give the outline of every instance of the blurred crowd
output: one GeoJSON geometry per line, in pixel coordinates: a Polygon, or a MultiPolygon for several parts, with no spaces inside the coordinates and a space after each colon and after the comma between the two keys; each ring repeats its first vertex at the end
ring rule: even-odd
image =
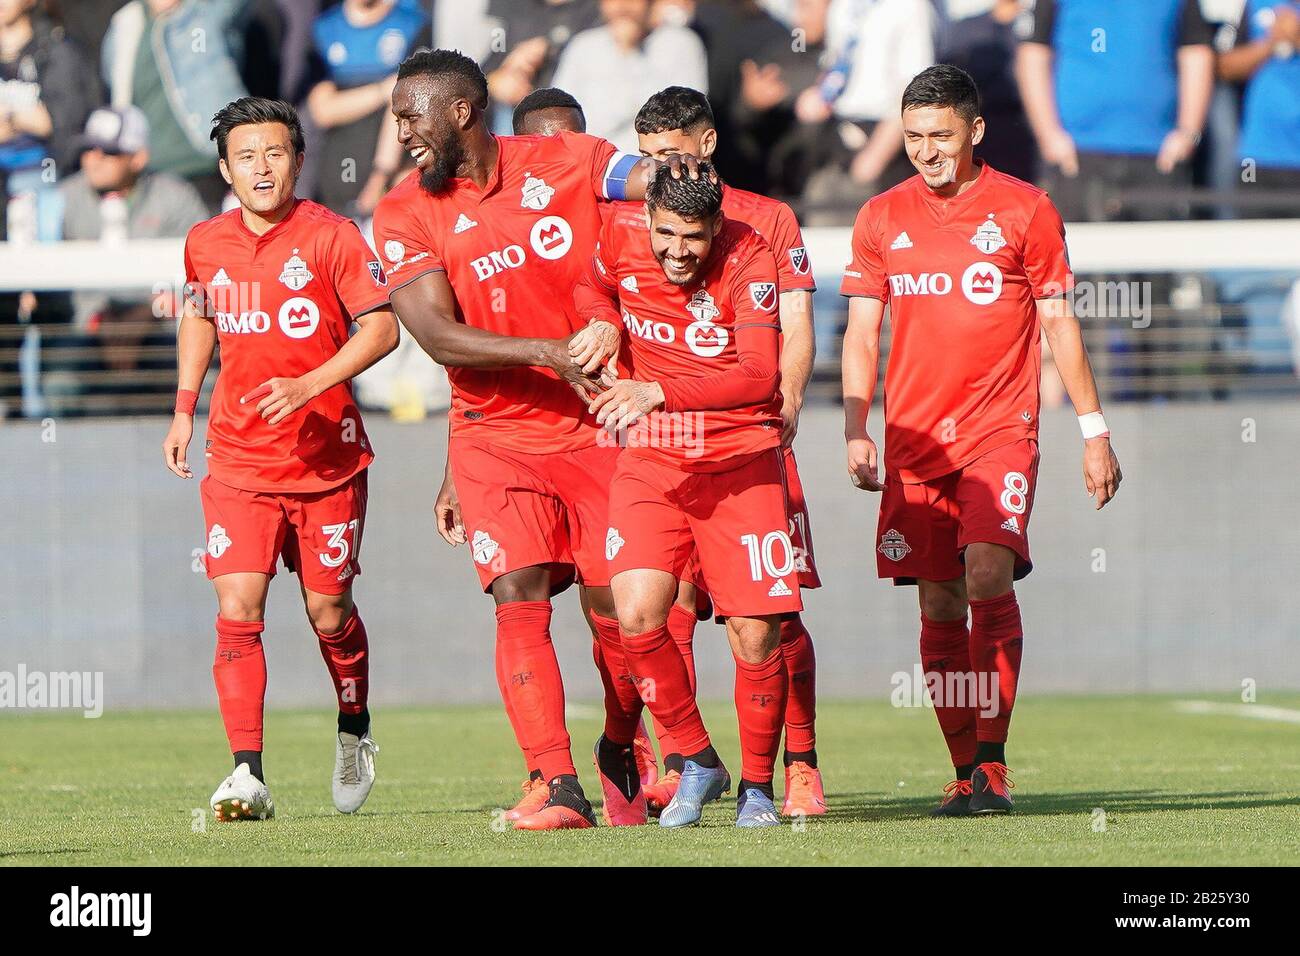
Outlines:
{"type": "MultiPolygon", "coordinates": [[[[729,183],[788,200],[807,226],[848,224],[863,200],[909,176],[897,106],[906,81],[932,62],[953,62],[971,72],[982,90],[989,133],[978,152],[995,167],[1046,186],[1069,221],[1300,215],[1300,0],[498,0],[0,0],[0,167],[5,207],[0,229],[14,243],[179,236],[230,202],[207,132],[217,108],[247,92],[297,103],[308,131],[308,161],[299,191],[364,224],[380,198],[409,168],[387,108],[399,62],[420,46],[457,47],[479,60],[489,78],[495,128],[506,134],[514,106],[532,90],[555,85],[574,95],[584,108],[589,131],[635,151],[634,115],[651,92],[674,83],[707,91],[719,126],[718,166],[729,183]]],[[[85,293],[69,296],[0,293],[0,328],[66,321],[79,342],[63,373],[96,372],[111,391],[114,367],[144,368],[156,306],[85,293]]],[[[0,403],[18,394],[18,359],[11,334],[0,345],[0,403]]]]}

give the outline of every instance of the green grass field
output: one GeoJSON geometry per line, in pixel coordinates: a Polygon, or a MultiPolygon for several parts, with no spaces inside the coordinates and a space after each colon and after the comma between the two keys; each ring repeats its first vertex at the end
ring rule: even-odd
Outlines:
{"type": "MultiPolygon", "coordinates": [[[[494,829],[494,809],[513,803],[522,769],[499,707],[381,710],[376,713],[379,779],[367,807],[353,818],[334,813],[327,784],[333,761],[332,714],[273,712],[268,720],[266,769],[279,816],[265,823],[215,824],[205,800],[229,767],[216,712],[109,714],[95,721],[59,714],[0,718],[0,863],[57,865],[174,864],[786,864],[1161,864],[1294,865],[1300,858],[1300,723],[1179,711],[1174,698],[1027,698],[1017,705],[1010,756],[1017,783],[1017,814],[1009,817],[932,821],[925,816],[948,779],[941,740],[930,710],[896,710],[884,703],[821,702],[818,746],[832,812],[798,827],[746,832],[733,829],[731,799],[707,808],[702,828],[671,832],[656,827],[540,834],[494,829]]],[[[599,793],[587,754],[600,726],[596,707],[577,706],[569,721],[587,794],[599,793]]],[[[712,704],[704,712],[723,757],[738,771],[734,718],[727,704],[712,704]]],[[[1254,706],[1300,708],[1294,694],[1254,706]]]]}

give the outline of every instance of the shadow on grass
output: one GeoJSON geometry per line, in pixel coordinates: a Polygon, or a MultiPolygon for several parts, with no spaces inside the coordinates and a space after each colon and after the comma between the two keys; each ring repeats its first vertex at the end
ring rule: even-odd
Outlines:
{"type": "MultiPolygon", "coordinates": [[[[1227,791],[1196,793],[1174,792],[1152,789],[1090,791],[1025,795],[1016,797],[1014,816],[1049,816],[1087,814],[1100,807],[1109,813],[1138,813],[1216,809],[1233,810],[1291,806],[1300,806],[1300,796],[1274,796],[1258,791],[1227,791]]],[[[860,821],[926,818],[939,801],[939,796],[897,797],[877,792],[845,792],[828,795],[829,811],[822,820],[860,821]]]]}

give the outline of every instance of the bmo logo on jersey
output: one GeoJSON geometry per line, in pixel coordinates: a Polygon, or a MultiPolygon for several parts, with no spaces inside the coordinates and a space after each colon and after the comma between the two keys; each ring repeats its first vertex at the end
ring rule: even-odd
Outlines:
{"type": "Polygon", "coordinates": [[[952,289],[952,277],[945,273],[923,273],[916,275],[910,274],[894,274],[889,276],[892,297],[925,295],[947,295],[952,289]]]}
{"type": "MultiPolygon", "coordinates": [[[[536,255],[546,260],[558,260],[568,253],[573,243],[573,232],[571,226],[564,218],[557,216],[547,216],[539,219],[532,226],[529,237],[529,243],[536,255]]],[[[504,271],[521,267],[526,262],[526,253],[523,247],[517,244],[511,244],[500,250],[494,250],[486,255],[469,260],[470,264],[479,281],[484,281],[504,271]]]]}
{"type": "Polygon", "coordinates": [[[290,338],[301,339],[311,336],[317,329],[320,317],[318,306],[311,299],[304,297],[294,297],[285,301],[280,308],[278,315],[278,323],[282,332],[290,338]]]}
{"type": "Polygon", "coordinates": [[[966,298],[973,303],[979,305],[991,304],[1000,297],[1004,278],[999,268],[990,262],[980,261],[973,264],[967,268],[962,277],[962,291],[966,298]]]}
{"type": "MultiPolygon", "coordinates": [[[[960,284],[962,292],[966,299],[975,305],[988,305],[1000,299],[1003,285],[1003,274],[998,266],[985,260],[970,265],[963,273],[960,284]]],[[[924,273],[914,274],[890,274],[889,280],[892,297],[929,295],[942,296],[951,293],[954,284],[952,277],[946,273],[924,273]]]]}
{"type": "Polygon", "coordinates": [[[270,315],[264,311],[255,311],[251,312],[242,312],[237,315],[230,313],[216,312],[216,326],[220,332],[231,334],[258,334],[267,332],[270,327],[270,315]]]}
{"type": "Polygon", "coordinates": [[[641,320],[625,308],[622,314],[623,322],[629,333],[640,338],[665,344],[672,343],[675,339],[675,331],[673,326],[667,322],[648,320],[641,320]]]}
{"type": "Polygon", "coordinates": [[[540,219],[534,224],[530,233],[530,243],[534,251],[544,259],[553,260],[561,258],[569,251],[573,242],[573,230],[564,218],[557,216],[547,216],[540,219]]]}

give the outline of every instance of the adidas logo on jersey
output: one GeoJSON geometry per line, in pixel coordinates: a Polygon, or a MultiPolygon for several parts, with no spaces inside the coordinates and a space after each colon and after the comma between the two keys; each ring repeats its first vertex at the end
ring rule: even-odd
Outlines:
{"type": "Polygon", "coordinates": [[[788,585],[785,583],[783,578],[778,578],[774,585],[768,590],[768,597],[779,597],[790,596],[792,592],[788,585]]]}
{"type": "Polygon", "coordinates": [[[232,281],[224,268],[220,268],[209,284],[214,287],[231,285],[232,281]]]}
{"type": "Polygon", "coordinates": [[[898,250],[912,248],[913,243],[904,230],[896,238],[890,246],[891,250],[898,250]]]}
{"type": "Polygon", "coordinates": [[[620,285],[626,290],[630,292],[637,293],[639,292],[637,281],[635,275],[628,275],[621,281],[620,285]]]}
{"type": "Polygon", "coordinates": [[[1003,522],[1000,527],[1004,530],[1009,531],[1018,535],[1022,533],[1016,516],[1013,515],[1003,522]]]}
{"type": "Polygon", "coordinates": [[[461,213],[454,227],[454,233],[459,234],[478,225],[477,222],[468,218],[464,213],[461,213]]]}

